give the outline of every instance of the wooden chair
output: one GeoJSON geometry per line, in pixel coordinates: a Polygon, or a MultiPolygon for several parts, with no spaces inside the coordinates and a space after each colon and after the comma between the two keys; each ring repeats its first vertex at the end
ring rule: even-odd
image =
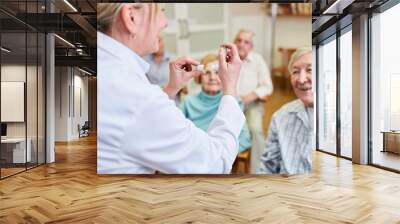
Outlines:
{"type": "Polygon", "coordinates": [[[249,174],[250,170],[250,162],[251,148],[249,148],[239,154],[236,159],[233,165],[232,172],[234,174],[240,173],[239,172],[239,170],[240,164],[243,164],[244,168],[244,172],[245,174],[249,174]]]}
{"type": "Polygon", "coordinates": [[[79,138],[84,137],[85,137],[89,136],[89,132],[90,128],[89,121],[85,121],[84,125],[82,126],[81,127],[79,123],[78,126],[79,138]]]}

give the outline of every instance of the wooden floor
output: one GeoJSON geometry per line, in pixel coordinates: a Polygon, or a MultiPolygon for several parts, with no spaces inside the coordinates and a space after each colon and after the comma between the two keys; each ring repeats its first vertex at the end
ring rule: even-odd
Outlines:
{"type": "Polygon", "coordinates": [[[13,167],[1,168],[1,178],[4,178],[21,172],[25,171],[25,170],[34,168],[38,165],[36,164],[27,164],[27,165],[26,169],[24,164],[20,165],[17,166],[19,167],[13,167]]]}
{"type": "Polygon", "coordinates": [[[26,170],[25,167],[23,168],[1,168],[1,176],[2,178],[5,177],[21,172],[26,170]]]}
{"type": "Polygon", "coordinates": [[[56,144],[56,163],[39,167],[0,181],[0,223],[178,223],[387,223],[400,223],[400,175],[368,166],[352,165],[350,161],[339,159],[319,152],[314,154],[314,173],[309,176],[292,176],[288,177],[263,175],[259,176],[113,176],[96,174],[96,138],[91,137],[67,144],[56,144]]]}

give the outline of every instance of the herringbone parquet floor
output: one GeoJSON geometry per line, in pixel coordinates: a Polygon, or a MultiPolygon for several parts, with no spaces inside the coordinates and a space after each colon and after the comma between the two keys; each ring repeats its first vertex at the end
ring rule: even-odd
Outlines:
{"type": "Polygon", "coordinates": [[[314,156],[314,173],[309,176],[186,176],[100,176],[96,174],[96,139],[91,137],[80,141],[57,145],[55,164],[43,166],[4,180],[0,181],[0,223],[172,223],[373,223],[400,223],[400,175],[367,166],[352,165],[350,161],[340,159],[321,153],[316,152],[314,156]]]}

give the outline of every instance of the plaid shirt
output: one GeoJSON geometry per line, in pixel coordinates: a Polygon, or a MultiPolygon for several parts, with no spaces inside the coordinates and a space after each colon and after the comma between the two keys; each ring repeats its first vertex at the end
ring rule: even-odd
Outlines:
{"type": "Polygon", "coordinates": [[[304,104],[299,99],[283,105],[278,111],[274,113],[269,130],[269,133],[266,142],[265,150],[261,159],[261,163],[257,173],[279,173],[292,174],[311,173],[312,159],[313,137],[313,123],[307,114],[304,104]]]}

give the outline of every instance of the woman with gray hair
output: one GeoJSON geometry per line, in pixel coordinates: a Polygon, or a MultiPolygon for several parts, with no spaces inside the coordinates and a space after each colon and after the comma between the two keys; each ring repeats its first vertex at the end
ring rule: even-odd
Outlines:
{"type": "Polygon", "coordinates": [[[244,116],[235,98],[241,63],[236,47],[231,43],[223,44],[219,54],[219,74],[223,90],[223,96],[217,113],[206,132],[198,128],[190,121],[185,118],[180,109],[175,106],[173,99],[181,88],[185,86],[192,77],[198,76],[202,72],[191,69],[200,63],[188,57],[180,58],[169,63],[169,81],[164,89],[150,83],[146,76],[149,66],[141,57],[157,51],[160,31],[166,27],[167,23],[162,7],[155,3],[98,3],[98,9],[97,22],[99,31],[97,35],[98,57],[98,160],[97,169],[99,174],[150,174],[159,171],[163,173],[229,173],[238,151],[238,137],[245,121],[244,116]]]}
{"type": "Polygon", "coordinates": [[[273,115],[269,129],[264,152],[261,158],[260,168],[257,173],[269,173],[292,174],[310,173],[312,165],[313,135],[313,102],[312,79],[312,50],[308,47],[297,49],[292,56],[288,67],[290,74],[290,81],[294,91],[298,99],[284,105],[273,115]]]}

